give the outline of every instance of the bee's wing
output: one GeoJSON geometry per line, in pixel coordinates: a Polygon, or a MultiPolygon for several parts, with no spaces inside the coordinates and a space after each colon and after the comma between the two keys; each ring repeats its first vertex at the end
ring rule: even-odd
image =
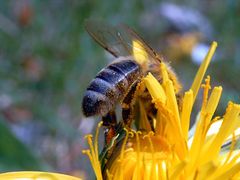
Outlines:
{"type": "Polygon", "coordinates": [[[89,20],[85,22],[85,27],[87,31],[97,43],[98,43],[115,57],[124,56],[128,56],[132,54],[132,50],[131,43],[130,41],[125,39],[122,34],[123,34],[118,27],[113,26],[101,21],[93,20],[89,20]]]}
{"type": "MultiPolygon", "coordinates": [[[[141,35],[139,35],[132,29],[126,25],[124,24],[122,24],[118,27],[121,27],[122,30],[127,32],[122,35],[127,37],[125,38],[128,39],[132,42],[135,41],[139,41],[141,44],[142,49],[143,47],[144,53],[145,51],[150,58],[151,56],[151,59],[157,60],[161,62],[162,57],[157,53],[156,52],[153,48],[148,45],[144,39],[139,36],[141,35]],[[125,34],[127,35],[123,35],[125,34]]],[[[131,46],[131,49],[135,48],[131,46]]]]}
{"type": "Polygon", "coordinates": [[[85,24],[86,29],[93,39],[109,52],[114,56],[116,57],[123,56],[129,56],[133,54],[133,44],[132,46],[133,41],[138,41],[140,42],[143,49],[152,59],[157,59],[155,60],[161,61],[161,59],[157,53],[139,36],[136,32],[127,26],[123,24],[117,26],[113,26],[101,21],[93,20],[87,20],[85,24]]]}

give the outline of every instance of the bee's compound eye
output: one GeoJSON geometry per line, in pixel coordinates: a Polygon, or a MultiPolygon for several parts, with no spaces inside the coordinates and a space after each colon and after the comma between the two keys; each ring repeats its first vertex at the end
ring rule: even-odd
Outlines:
{"type": "Polygon", "coordinates": [[[96,91],[87,90],[83,98],[82,105],[83,114],[87,117],[97,115],[101,115],[103,116],[109,112],[112,107],[112,106],[109,101],[109,100],[106,96],[101,94],[102,93],[94,92],[96,91]]]}

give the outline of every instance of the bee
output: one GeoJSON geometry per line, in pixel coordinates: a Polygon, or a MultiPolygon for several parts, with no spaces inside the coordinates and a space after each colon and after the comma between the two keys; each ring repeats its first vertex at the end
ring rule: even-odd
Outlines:
{"type": "MultiPolygon", "coordinates": [[[[116,105],[120,104],[122,108],[122,112],[123,126],[127,127],[131,127],[133,120],[137,113],[136,112],[137,107],[135,102],[141,101],[149,115],[149,119],[151,119],[151,115],[156,115],[156,110],[153,103],[151,103],[151,97],[147,89],[145,88],[142,93],[137,93],[138,87],[143,77],[150,71],[161,84],[162,80],[162,76],[160,68],[160,63],[165,63],[162,56],[158,54],[133,30],[126,25],[122,24],[115,26],[110,25],[104,22],[95,20],[88,20],[85,25],[87,31],[93,39],[116,58],[115,60],[100,71],[90,83],[83,97],[82,106],[84,116],[93,116],[98,115],[102,116],[103,121],[103,125],[107,127],[108,134],[106,137],[108,143],[116,133],[118,125],[116,127],[117,122],[115,112],[116,105]],[[141,62],[133,56],[133,51],[135,50],[133,44],[134,41],[140,42],[142,50],[146,53],[148,58],[147,61],[141,62]]],[[[167,67],[168,73],[170,78],[173,82],[175,89],[175,93],[178,94],[181,88],[181,86],[175,74],[169,65],[167,67]]]]}

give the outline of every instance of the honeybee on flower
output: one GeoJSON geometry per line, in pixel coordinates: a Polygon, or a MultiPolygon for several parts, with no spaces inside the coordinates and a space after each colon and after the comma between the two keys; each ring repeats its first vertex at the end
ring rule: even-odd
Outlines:
{"type": "MultiPolygon", "coordinates": [[[[240,105],[230,102],[223,117],[214,117],[214,113],[217,107],[222,91],[222,86],[211,88],[210,76],[205,77],[205,83],[201,84],[207,68],[217,46],[217,42],[213,42],[194,80],[190,89],[184,93],[182,101],[179,102],[176,93],[175,82],[176,78],[172,78],[172,73],[169,73],[169,68],[162,60],[158,65],[159,71],[161,78],[160,82],[154,73],[147,71],[142,77],[137,87],[139,93],[143,89],[147,91],[151,98],[138,104],[139,111],[132,117],[132,121],[137,122],[137,126],[133,129],[126,121],[120,121],[121,126],[116,126],[114,134],[111,134],[109,141],[99,156],[97,140],[100,126],[105,123],[100,121],[93,144],[92,136],[86,136],[91,149],[82,151],[88,155],[92,164],[97,179],[207,179],[224,179],[232,177],[238,177],[240,168],[239,159],[239,152],[236,148],[237,129],[240,127],[240,105]],[[189,134],[189,127],[192,108],[200,87],[203,87],[203,93],[202,106],[197,117],[195,133],[191,138],[189,134]],[[223,152],[223,146],[229,140],[231,143],[229,151],[223,152]],[[149,111],[146,107],[150,104],[153,111],[149,111]],[[213,132],[212,131],[217,125],[219,129],[213,132]]],[[[150,58],[149,49],[140,41],[132,39],[131,46],[128,42],[127,48],[132,47],[133,58],[141,62],[145,62],[150,58]]],[[[122,40],[120,35],[116,45],[121,44],[123,39],[122,40]]],[[[111,52],[110,46],[104,47],[111,52]]]]}
{"type": "Polygon", "coordinates": [[[86,23],[86,29],[93,39],[114,56],[117,58],[106,67],[102,69],[90,83],[84,95],[82,103],[83,114],[86,116],[102,115],[103,125],[107,127],[106,140],[109,144],[109,140],[118,133],[118,129],[122,130],[122,127],[131,128],[134,120],[137,129],[141,129],[141,125],[137,119],[142,108],[146,109],[149,121],[149,130],[154,130],[154,126],[156,113],[156,109],[154,105],[151,101],[151,96],[147,88],[143,84],[143,79],[150,71],[161,84],[163,79],[161,64],[165,64],[166,66],[167,74],[173,83],[175,93],[177,97],[181,97],[179,94],[181,87],[177,77],[170,66],[164,62],[164,59],[151,48],[136,32],[125,25],[112,26],[103,22],[94,20],[88,20],[86,23]],[[117,104],[120,104],[122,108],[122,121],[118,122],[116,118],[115,111],[117,104]]]}

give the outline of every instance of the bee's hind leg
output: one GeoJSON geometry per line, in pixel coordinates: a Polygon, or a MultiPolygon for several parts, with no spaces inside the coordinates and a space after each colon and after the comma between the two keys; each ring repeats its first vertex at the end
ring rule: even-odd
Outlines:
{"type": "Polygon", "coordinates": [[[123,122],[125,126],[125,127],[129,128],[131,127],[134,116],[134,112],[135,96],[137,87],[138,83],[139,82],[137,82],[133,84],[130,90],[126,96],[125,97],[122,103],[122,116],[123,122]]]}
{"type": "Polygon", "coordinates": [[[113,111],[108,112],[105,116],[102,117],[103,124],[106,128],[104,132],[105,139],[105,143],[108,144],[110,143],[112,138],[116,135],[116,128],[115,128],[117,124],[117,120],[115,111],[111,110],[113,111]]]}
{"type": "Polygon", "coordinates": [[[115,126],[117,124],[117,120],[115,111],[111,110],[112,111],[109,111],[106,115],[102,117],[103,125],[103,126],[107,127],[111,126],[115,126]]]}

